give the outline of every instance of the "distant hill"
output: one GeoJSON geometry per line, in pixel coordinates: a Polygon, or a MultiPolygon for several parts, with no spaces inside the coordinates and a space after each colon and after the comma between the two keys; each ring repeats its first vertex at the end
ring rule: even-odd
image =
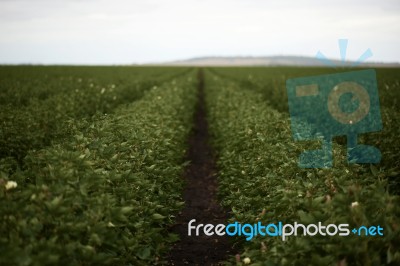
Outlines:
{"type": "MultiPolygon", "coordinates": [[[[183,60],[161,63],[156,65],[186,66],[327,66],[321,61],[314,57],[294,56],[267,56],[263,57],[241,56],[237,57],[212,56],[208,57],[201,57],[183,60]]],[[[360,64],[361,66],[384,67],[400,67],[399,63],[366,62],[367,63],[360,64]]],[[[339,60],[330,60],[337,66],[349,66],[355,63],[349,61],[343,62],[339,60]]]]}

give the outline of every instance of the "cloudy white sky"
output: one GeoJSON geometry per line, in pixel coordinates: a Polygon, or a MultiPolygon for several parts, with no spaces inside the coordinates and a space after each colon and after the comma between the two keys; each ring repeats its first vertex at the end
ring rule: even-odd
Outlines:
{"type": "Polygon", "coordinates": [[[275,1],[259,0],[55,0],[0,0],[0,63],[89,64],[122,64],[156,62],[211,55],[238,56],[300,55],[313,56],[320,50],[329,58],[340,58],[337,42],[339,38],[349,38],[347,58],[356,60],[367,48],[371,49],[374,55],[369,61],[400,62],[400,0],[346,0],[324,1],[300,0],[296,1],[282,0],[275,1]]]}

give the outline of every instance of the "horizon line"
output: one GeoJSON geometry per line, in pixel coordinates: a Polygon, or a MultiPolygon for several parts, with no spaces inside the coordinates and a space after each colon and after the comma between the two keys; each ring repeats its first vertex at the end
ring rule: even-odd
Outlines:
{"type": "MultiPolygon", "coordinates": [[[[140,66],[163,65],[186,63],[191,64],[187,61],[195,60],[208,59],[219,59],[217,58],[226,59],[247,59],[245,58],[254,59],[263,59],[284,57],[291,58],[301,58],[311,60],[319,61],[318,57],[305,55],[285,55],[279,54],[277,55],[212,55],[196,56],[179,59],[175,59],[162,61],[134,62],[133,60],[131,63],[119,63],[115,62],[111,63],[97,63],[81,62],[77,63],[71,62],[54,62],[50,63],[36,62],[0,62],[0,66],[69,66],[140,66]]],[[[400,65],[400,61],[370,61],[364,62],[360,65],[370,65],[368,64],[377,65],[400,65]]],[[[356,60],[347,60],[343,62],[342,60],[338,58],[330,57],[329,60],[340,63],[340,66],[348,66],[346,65],[356,62],[356,60]]],[[[303,66],[300,64],[279,64],[275,65],[265,64],[256,64],[256,66],[303,66]]],[[[309,66],[311,65],[304,64],[304,66],[309,66]]],[[[233,65],[237,64],[230,64],[233,65]]]]}

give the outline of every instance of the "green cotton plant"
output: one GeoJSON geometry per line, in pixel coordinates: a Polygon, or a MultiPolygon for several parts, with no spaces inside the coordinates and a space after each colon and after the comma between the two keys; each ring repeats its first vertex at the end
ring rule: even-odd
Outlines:
{"type": "MultiPolygon", "coordinates": [[[[360,143],[373,145],[381,151],[384,159],[377,167],[385,168],[389,179],[390,192],[397,195],[400,195],[400,165],[398,161],[400,154],[400,145],[392,145],[398,137],[400,128],[399,111],[396,107],[400,100],[400,95],[398,91],[400,87],[400,82],[399,78],[400,68],[377,68],[376,70],[380,102],[383,127],[382,131],[376,133],[360,134],[360,143]]],[[[257,92],[263,98],[264,102],[278,111],[283,114],[288,114],[288,100],[286,86],[286,80],[299,77],[321,75],[341,72],[354,71],[354,68],[338,68],[334,69],[330,68],[312,67],[261,67],[239,68],[211,68],[212,73],[224,78],[235,81],[238,85],[244,89],[257,92]]],[[[343,137],[339,137],[335,140],[344,146],[347,140],[343,137]]]]}
{"type": "Polygon", "coordinates": [[[174,219],[173,214],[182,207],[181,194],[183,186],[181,175],[183,169],[187,135],[190,131],[196,98],[196,89],[193,71],[183,76],[164,83],[147,91],[143,98],[128,105],[117,108],[113,114],[99,117],[89,121],[81,120],[72,133],[65,141],[36,151],[30,151],[25,158],[23,169],[16,168],[12,161],[4,159],[1,170],[0,185],[0,244],[1,250],[0,265],[140,265],[163,263],[161,255],[168,249],[168,245],[176,240],[176,236],[167,232],[167,225],[172,223],[174,219]],[[9,189],[7,185],[11,181],[16,182],[17,186],[9,189]]]}
{"type": "Polygon", "coordinates": [[[93,115],[109,113],[119,106],[140,99],[146,91],[174,77],[178,77],[185,74],[189,69],[174,68],[170,69],[122,67],[118,68],[98,67],[65,67],[61,68],[55,67],[0,67],[0,78],[4,79],[0,84],[0,110],[0,119],[2,123],[0,133],[0,158],[12,157],[21,162],[29,150],[40,149],[49,145],[53,142],[61,141],[71,134],[71,130],[75,125],[75,120],[90,119],[93,115]],[[39,91],[43,96],[39,97],[35,91],[39,91]],[[13,102],[17,98],[21,99],[17,102],[13,102]]]}
{"type": "MultiPolygon", "coordinates": [[[[305,143],[292,141],[288,116],[272,108],[264,101],[261,93],[241,86],[242,84],[207,72],[206,87],[208,118],[214,146],[218,154],[219,190],[223,205],[231,210],[231,222],[254,223],[260,221],[265,224],[281,222],[293,224],[295,222],[306,224],[315,223],[331,224],[348,223],[350,227],[381,225],[384,229],[384,236],[362,237],[352,235],[327,237],[291,236],[285,241],[278,237],[256,236],[250,241],[238,238],[244,250],[240,257],[249,257],[253,265],[394,265],[400,263],[400,197],[388,192],[388,177],[390,170],[378,169],[374,166],[348,165],[346,161],[346,151],[340,144],[334,144],[333,151],[335,160],[332,169],[302,169],[297,166],[298,155],[303,150],[317,148],[319,144],[314,142],[305,143]]],[[[231,259],[231,263],[235,264],[235,259],[231,259]]]]}

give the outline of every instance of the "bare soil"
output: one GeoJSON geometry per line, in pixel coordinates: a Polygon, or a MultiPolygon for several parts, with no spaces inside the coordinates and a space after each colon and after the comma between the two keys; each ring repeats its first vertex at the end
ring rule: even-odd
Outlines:
{"type": "Polygon", "coordinates": [[[194,236],[194,232],[192,229],[192,236],[188,236],[188,224],[190,220],[196,219],[195,225],[202,223],[205,224],[226,224],[227,217],[227,213],[220,205],[217,198],[218,185],[216,178],[217,172],[215,162],[215,156],[209,142],[208,124],[206,117],[204,89],[204,74],[200,68],[198,75],[198,102],[194,117],[194,127],[188,141],[189,147],[186,159],[191,162],[185,170],[184,175],[186,185],[183,196],[185,202],[185,206],[177,218],[176,224],[172,226],[171,231],[180,235],[180,240],[173,247],[170,253],[169,261],[170,265],[220,265],[228,256],[236,253],[230,241],[227,236],[206,236],[202,233],[198,236],[194,236]]]}

